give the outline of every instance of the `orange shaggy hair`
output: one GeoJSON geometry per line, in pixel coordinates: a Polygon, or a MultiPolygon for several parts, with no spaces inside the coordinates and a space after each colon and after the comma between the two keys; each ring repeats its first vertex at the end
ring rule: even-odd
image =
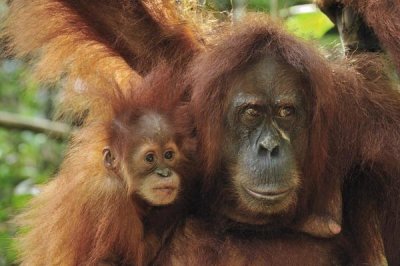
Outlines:
{"type": "Polygon", "coordinates": [[[58,109],[61,116],[72,115],[74,119],[81,117],[89,109],[92,118],[113,113],[101,103],[81,92],[88,89],[95,89],[104,91],[118,89],[124,93],[140,85],[142,77],[163,60],[183,70],[188,61],[201,46],[193,28],[188,26],[177,13],[172,1],[164,0],[155,2],[146,0],[117,0],[113,1],[103,0],[98,1],[76,0],[15,0],[11,2],[3,33],[3,37],[7,44],[7,50],[9,54],[22,58],[30,58],[34,64],[35,74],[38,81],[52,83],[63,81],[62,102],[58,109]]]}
{"type": "Polygon", "coordinates": [[[173,124],[178,141],[177,145],[185,160],[178,170],[183,180],[183,195],[172,205],[147,210],[130,195],[127,184],[104,168],[102,150],[110,145],[111,139],[115,137],[110,129],[113,119],[101,119],[93,120],[74,133],[67,155],[56,178],[43,187],[43,191],[31,201],[27,209],[17,220],[20,226],[28,231],[18,236],[17,241],[22,265],[97,265],[101,262],[109,261],[132,265],[147,265],[154,257],[172,229],[182,220],[190,206],[190,201],[185,195],[193,196],[192,184],[196,173],[193,162],[194,151],[195,147],[174,122],[174,110],[180,110],[176,117],[180,119],[185,116],[179,108],[181,95],[176,92],[160,99],[159,93],[172,86],[164,81],[172,74],[167,68],[160,67],[145,79],[145,85],[128,96],[118,93],[111,94],[101,93],[96,96],[92,92],[91,97],[105,97],[110,103],[114,113],[112,117],[137,115],[146,111],[153,111],[168,117],[173,124]]]}

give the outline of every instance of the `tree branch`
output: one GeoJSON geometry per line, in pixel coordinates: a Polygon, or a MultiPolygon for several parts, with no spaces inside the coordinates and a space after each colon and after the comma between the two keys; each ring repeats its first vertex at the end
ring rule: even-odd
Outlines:
{"type": "Polygon", "coordinates": [[[52,121],[47,119],[39,118],[33,118],[5,112],[0,111],[0,127],[11,129],[27,130],[32,131],[38,133],[43,133],[47,134],[51,137],[58,138],[67,138],[71,131],[71,127],[64,123],[52,121]]]}

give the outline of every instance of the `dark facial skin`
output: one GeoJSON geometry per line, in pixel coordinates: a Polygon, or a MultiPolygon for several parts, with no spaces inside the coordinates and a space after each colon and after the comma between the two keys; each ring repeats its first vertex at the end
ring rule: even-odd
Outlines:
{"type": "Polygon", "coordinates": [[[235,203],[225,208],[225,214],[236,221],[248,223],[265,223],[262,217],[284,213],[295,206],[297,199],[297,193],[301,180],[301,169],[304,159],[304,154],[308,144],[307,113],[302,92],[302,88],[306,85],[301,76],[288,66],[272,58],[265,58],[252,65],[237,78],[237,82],[232,83],[234,87],[229,97],[229,103],[226,120],[226,132],[228,132],[225,143],[224,157],[228,162],[228,170],[233,186],[235,203]]]}
{"type": "Polygon", "coordinates": [[[151,113],[142,116],[133,128],[136,134],[132,134],[132,143],[125,143],[128,150],[124,159],[114,155],[119,153],[114,151],[110,147],[106,147],[103,152],[104,156],[104,163],[107,168],[111,169],[115,172],[126,182],[130,194],[135,194],[153,206],[167,205],[173,203],[177,197],[180,188],[181,178],[176,170],[183,159],[175,142],[173,137],[172,130],[166,120],[160,115],[151,113]],[[118,165],[118,159],[122,160],[118,165]]]}

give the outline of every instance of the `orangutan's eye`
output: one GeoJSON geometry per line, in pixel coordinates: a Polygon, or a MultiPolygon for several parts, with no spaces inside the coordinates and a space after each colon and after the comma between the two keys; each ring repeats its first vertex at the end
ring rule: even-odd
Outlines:
{"type": "Polygon", "coordinates": [[[146,162],[150,163],[154,162],[154,154],[152,153],[148,153],[147,155],[146,153],[145,160],[146,162]]]}
{"type": "Polygon", "coordinates": [[[258,125],[261,122],[263,118],[263,113],[255,108],[249,107],[242,112],[241,118],[241,122],[245,125],[251,127],[258,125]]]}
{"type": "Polygon", "coordinates": [[[295,112],[295,108],[292,106],[283,106],[279,108],[278,111],[277,115],[282,118],[288,117],[293,115],[295,112]]]}
{"type": "Polygon", "coordinates": [[[164,158],[168,160],[172,160],[174,156],[174,152],[172,151],[166,151],[164,154],[164,158]]]}

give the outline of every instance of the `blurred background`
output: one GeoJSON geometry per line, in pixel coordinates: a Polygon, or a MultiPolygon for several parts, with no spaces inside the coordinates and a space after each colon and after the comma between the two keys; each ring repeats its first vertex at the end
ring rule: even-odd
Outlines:
{"type": "MultiPolygon", "coordinates": [[[[69,126],[60,122],[52,121],[54,106],[57,96],[57,88],[51,88],[35,83],[29,73],[28,65],[24,62],[2,57],[0,61],[0,266],[7,265],[12,265],[16,255],[12,247],[13,239],[16,229],[11,220],[26,204],[29,199],[39,192],[39,187],[55,174],[59,165],[62,160],[68,137],[69,126]]],[[[268,12],[273,16],[282,18],[288,30],[301,37],[314,41],[319,45],[329,49],[335,49],[340,46],[339,38],[331,22],[309,1],[282,0],[176,0],[178,6],[184,12],[190,12],[197,17],[196,21],[202,20],[206,21],[211,20],[215,23],[228,20],[240,20],[245,12],[268,12]]],[[[0,16],[3,18],[7,11],[6,0],[0,0],[0,16]]]]}

